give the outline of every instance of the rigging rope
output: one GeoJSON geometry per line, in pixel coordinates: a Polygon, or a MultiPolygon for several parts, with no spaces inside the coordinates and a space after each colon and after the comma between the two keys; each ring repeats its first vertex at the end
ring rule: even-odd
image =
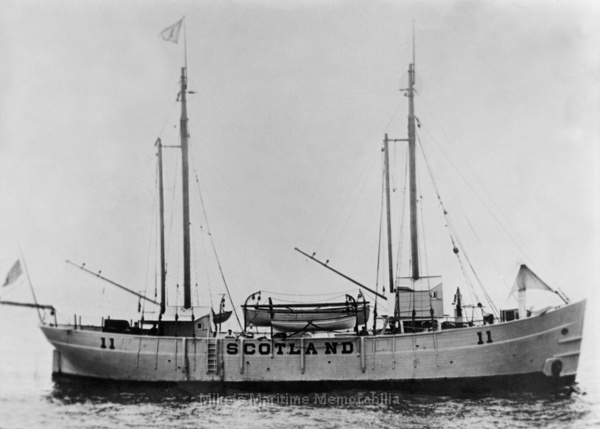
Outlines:
{"type": "Polygon", "coordinates": [[[471,281],[463,264],[461,256],[459,253],[459,247],[464,249],[461,243],[445,208],[438,189],[437,184],[427,157],[425,154],[423,146],[421,142],[419,137],[418,142],[422,152],[428,172],[435,190],[438,201],[441,208],[453,247],[453,250],[458,260],[463,276],[469,287],[467,290],[472,300],[475,294],[475,299],[478,303],[480,298],[478,298],[471,281]],[[455,245],[458,241],[459,246],[455,245]]]}
{"type": "Polygon", "coordinates": [[[404,100],[400,100],[396,108],[392,114],[387,124],[384,129],[386,130],[384,131],[388,131],[392,122],[398,114],[401,108],[404,104],[404,100]]]}
{"type": "MultiPolygon", "coordinates": [[[[179,104],[179,100],[174,100],[168,109],[168,113],[165,115],[166,119],[165,120],[160,128],[160,131],[155,135],[162,136],[163,134],[167,124],[171,119],[175,106],[179,104]]],[[[176,86],[176,90],[172,92],[178,92],[180,87],[179,82],[178,82],[176,86]]]]}
{"type": "MultiPolygon", "coordinates": [[[[378,246],[377,258],[376,271],[376,277],[375,290],[378,291],[379,280],[381,264],[381,255],[383,222],[384,212],[384,205],[385,187],[383,179],[382,181],[382,188],[380,206],[380,216],[378,246]]],[[[376,324],[378,300],[378,295],[375,296],[374,313],[373,332],[375,333],[376,328],[376,324]]],[[[385,293],[385,283],[384,284],[383,289],[383,293],[385,293]]],[[[389,285],[389,289],[392,290],[392,285],[389,285]]]]}
{"type": "MultiPolygon", "coordinates": [[[[427,252],[425,233],[425,225],[423,213],[423,198],[420,194],[417,201],[419,214],[420,214],[421,220],[420,224],[421,224],[422,249],[423,259],[423,265],[425,276],[429,276],[427,252]]],[[[417,189],[420,189],[420,177],[417,177],[418,185],[417,189]]]]}
{"type": "MultiPolygon", "coordinates": [[[[504,285],[509,291],[511,288],[501,274],[500,271],[492,258],[483,243],[462,207],[463,206],[458,205],[458,208],[462,214],[465,220],[469,226],[471,230],[480,244],[484,254],[500,279],[504,285]]],[[[444,213],[444,216],[448,222],[450,221],[442,202],[438,196],[438,199],[444,213]]],[[[419,141],[422,151],[425,152],[424,147],[419,141]]],[[[453,225],[452,227],[454,231],[456,231],[453,225]]],[[[435,181],[434,180],[433,175],[431,180],[435,181]]],[[[455,194],[454,198],[457,199],[455,194]]],[[[457,236],[456,232],[453,233],[457,236]]],[[[475,194],[478,198],[477,194],[475,194]]],[[[436,145],[439,148],[440,147],[436,145]]],[[[453,243],[454,246],[454,240],[453,243]]]]}
{"type": "Polygon", "coordinates": [[[329,253],[333,259],[335,252],[335,248],[338,247],[340,239],[344,232],[356,205],[362,194],[367,181],[365,178],[378,153],[374,151],[366,162],[365,162],[360,172],[357,176],[355,180],[349,187],[351,195],[347,198],[344,198],[344,201],[351,200],[351,203],[349,213],[342,222],[339,221],[344,211],[348,206],[348,204],[339,204],[339,208],[336,215],[330,223],[326,227],[316,248],[318,250],[323,248],[323,243],[332,235],[332,232],[337,231],[337,237],[330,239],[334,243],[332,247],[334,250],[323,253],[329,253]],[[341,225],[341,228],[335,228],[334,225],[341,225]],[[355,197],[351,194],[356,194],[355,197]]]}
{"type": "MultiPolygon", "coordinates": [[[[171,214],[169,222],[169,228],[168,239],[165,245],[166,249],[165,264],[165,269],[168,274],[168,266],[167,262],[170,258],[171,242],[173,235],[173,228],[174,210],[171,210],[171,214]]],[[[171,201],[172,207],[176,206],[175,205],[176,192],[176,188],[177,180],[176,179],[179,166],[179,158],[177,158],[175,168],[173,181],[171,201]]],[[[174,265],[176,267],[175,271],[175,279],[178,279],[179,271],[180,267],[179,260],[179,254],[177,251],[177,259],[174,265]]],[[[178,305],[178,297],[176,297],[176,305],[178,305]]],[[[168,295],[166,299],[168,302],[168,295]]]]}
{"type": "MultiPolygon", "coordinates": [[[[423,265],[428,293],[428,297],[430,306],[430,313],[432,316],[432,325],[433,323],[433,312],[431,290],[431,283],[428,266],[427,247],[426,245],[427,241],[425,237],[425,224],[423,212],[424,212],[423,205],[423,196],[419,193],[418,205],[418,209],[421,219],[421,231],[423,255],[422,262],[423,260],[423,265]]],[[[422,180],[421,175],[417,175],[417,189],[421,189],[421,184],[422,180]]],[[[416,293],[413,293],[413,310],[415,307],[414,301],[416,298],[416,293]]],[[[417,134],[417,139],[419,138],[417,134]]]]}
{"type": "MultiPolygon", "coordinates": [[[[487,211],[491,214],[494,219],[511,240],[517,248],[529,261],[533,261],[526,250],[513,236],[507,228],[498,218],[495,214],[483,200],[462,173],[462,172],[454,163],[447,154],[438,144],[435,138],[426,130],[425,130],[436,146],[471,190],[487,211]]],[[[510,225],[502,211],[495,201],[487,192],[476,175],[471,170],[467,164],[464,164],[466,169],[475,179],[475,180],[480,186],[484,194],[487,196],[503,219],[506,224],[510,226],[510,225]]],[[[420,100],[429,112],[432,112],[420,96],[420,100]]],[[[524,241],[520,239],[520,243],[524,241]]],[[[518,239],[518,234],[515,233],[518,239]]]]}
{"type": "Polygon", "coordinates": [[[423,252],[424,256],[423,260],[424,266],[424,271],[426,275],[427,289],[429,292],[428,294],[431,314],[433,314],[432,300],[431,287],[431,276],[429,276],[428,262],[426,245],[424,220],[423,211],[423,204],[422,202],[423,198],[421,195],[421,201],[419,209],[421,217],[421,224],[423,243],[423,252]]]}
{"type": "Polygon", "coordinates": [[[483,253],[492,267],[496,272],[496,273],[501,280],[505,287],[510,291],[511,288],[501,274],[500,271],[487,251],[483,243],[470,221],[466,214],[462,209],[462,207],[458,206],[463,215],[468,225],[475,236],[480,245],[483,250],[483,253]]]}
{"type": "MultiPolygon", "coordinates": [[[[152,255],[152,248],[157,249],[157,234],[152,234],[152,232],[149,236],[147,259],[146,278],[144,284],[145,284],[144,293],[143,295],[146,296],[148,287],[148,277],[150,269],[150,259],[152,255]]],[[[157,225],[157,216],[155,215],[153,219],[151,227],[151,231],[156,231],[157,225]]],[[[156,275],[154,275],[154,300],[157,301],[157,288],[156,275]]],[[[140,309],[138,304],[138,313],[141,310],[142,318],[144,318],[145,310],[145,305],[146,301],[142,300],[144,301],[141,305],[141,309],[140,309]]],[[[157,201],[156,194],[153,200],[152,209],[152,213],[156,214],[156,199],[157,201]]],[[[158,174],[155,174],[155,186],[158,187],[158,174]]],[[[157,169],[158,171],[158,164],[157,169]]]]}
{"type": "MultiPolygon", "coordinates": [[[[200,239],[203,257],[205,264],[205,271],[206,281],[209,293],[209,297],[212,308],[213,299],[213,295],[211,286],[211,282],[206,248],[204,240],[200,239]]],[[[200,279],[199,278],[198,271],[198,265],[196,261],[201,258],[196,257],[194,264],[195,275],[196,280],[200,279]]],[[[198,281],[195,282],[195,285],[198,305],[200,305],[200,294],[199,290],[198,281]]],[[[194,246],[194,252],[196,256],[198,255],[197,244],[197,240],[193,240],[194,246]]],[[[202,234],[204,226],[200,225],[200,235],[202,234]]],[[[192,223],[193,233],[195,230],[195,225],[196,224],[192,223]]]]}
{"type": "Polygon", "coordinates": [[[396,270],[397,276],[400,271],[401,267],[401,259],[403,251],[404,233],[404,228],[406,212],[407,187],[406,185],[408,182],[408,158],[407,154],[408,150],[408,146],[407,145],[405,150],[404,179],[404,184],[401,195],[400,208],[401,217],[400,222],[399,239],[398,237],[399,246],[396,264],[396,270]]]}
{"type": "MultiPolygon", "coordinates": [[[[470,287],[473,288],[472,284],[469,281],[461,261],[458,249],[454,243],[453,235],[455,236],[458,243],[472,272],[476,279],[491,309],[498,315],[497,310],[487,291],[472,264],[453,226],[448,213],[445,209],[430,165],[424,149],[419,137],[418,141],[421,151],[435,190],[438,200],[443,212],[444,217],[449,228],[450,233],[454,248],[454,252],[461,264],[461,268],[470,287]]],[[[479,302],[479,300],[475,291],[472,291],[479,302]]]]}
{"type": "Polygon", "coordinates": [[[239,317],[233,300],[226,280],[222,268],[211,233],[207,215],[206,210],[203,199],[198,176],[196,171],[194,167],[193,158],[192,156],[192,165],[197,186],[202,209],[206,226],[207,234],[209,238],[216,260],[220,274],[230,300],[234,314],[240,327],[240,329],[244,329],[242,325],[239,317]]]}

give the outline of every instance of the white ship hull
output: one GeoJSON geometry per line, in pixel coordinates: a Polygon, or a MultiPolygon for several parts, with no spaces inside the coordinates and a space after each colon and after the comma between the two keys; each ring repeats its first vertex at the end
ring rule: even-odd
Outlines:
{"type": "Polygon", "coordinates": [[[53,373],[103,379],[154,382],[198,382],[210,385],[273,385],[292,381],[296,385],[333,381],[342,382],[398,383],[443,380],[450,382],[500,378],[514,376],[521,378],[531,375],[561,384],[571,383],[576,375],[581,344],[585,300],[534,317],[505,323],[424,333],[362,337],[356,336],[288,339],[284,340],[208,338],[184,338],[105,333],[98,330],[75,329],[71,326],[41,326],[42,331],[55,348],[53,373]]]}

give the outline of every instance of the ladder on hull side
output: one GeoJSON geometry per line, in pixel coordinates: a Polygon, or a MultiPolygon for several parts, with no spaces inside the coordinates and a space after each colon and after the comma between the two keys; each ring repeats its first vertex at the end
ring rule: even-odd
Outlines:
{"type": "Polygon", "coordinates": [[[207,344],[207,375],[220,375],[219,354],[219,339],[208,339],[207,344]]]}

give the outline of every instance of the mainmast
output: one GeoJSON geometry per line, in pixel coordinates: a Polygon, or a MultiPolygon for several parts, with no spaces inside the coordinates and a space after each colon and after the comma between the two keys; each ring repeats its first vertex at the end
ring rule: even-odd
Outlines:
{"type": "Polygon", "coordinates": [[[181,108],[180,130],[182,161],[182,181],[183,203],[183,246],[184,268],[184,280],[183,284],[184,292],[184,308],[189,310],[192,306],[191,301],[191,274],[190,261],[191,257],[190,244],[190,215],[189,192],[189,185],[188,144],[189,136],[187,127],[188,123],[186,99],[187,85],[186,66],[181,69],[181,88],[180,92],[181,108]]]}
{"type": "Polygon", "coordinates": [[[409,65],[409,70],[408,74],[409,80],[408,96],[409,102],[408,127],[409,170],[409,188],[410,210],[411,249],[411,254],[412,272],[411,276],[414,281],[420,279],[419,266],[418,242],[417,199],[416,170],[416,134],[415,125],[414,102],[414,92],[415,74],[414,53],[413,55],[413,63],[409,65]]]}

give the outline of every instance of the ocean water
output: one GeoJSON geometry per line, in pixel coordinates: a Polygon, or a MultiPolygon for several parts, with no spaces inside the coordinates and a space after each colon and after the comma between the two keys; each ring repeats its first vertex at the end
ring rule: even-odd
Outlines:
{"type": "Polygon", "coordinates": [[[33,310],[0,307],[0,428],[232,428],[365,428],[369,427],[424,428],[588,428],[600,426],[600,383],[593,330],[587,325],[579,371],[577,385],[573,388],[545,394],[498,392],[482,394],[414,394],[391,391],[353,390],[333,390],[326,392],[260,394],[229,391],[211,395],[191,392],[178,385],[154,387],[93,382],[77,380],[54,381],[51,376],[52,350],[38,328],[33,310]]]}

